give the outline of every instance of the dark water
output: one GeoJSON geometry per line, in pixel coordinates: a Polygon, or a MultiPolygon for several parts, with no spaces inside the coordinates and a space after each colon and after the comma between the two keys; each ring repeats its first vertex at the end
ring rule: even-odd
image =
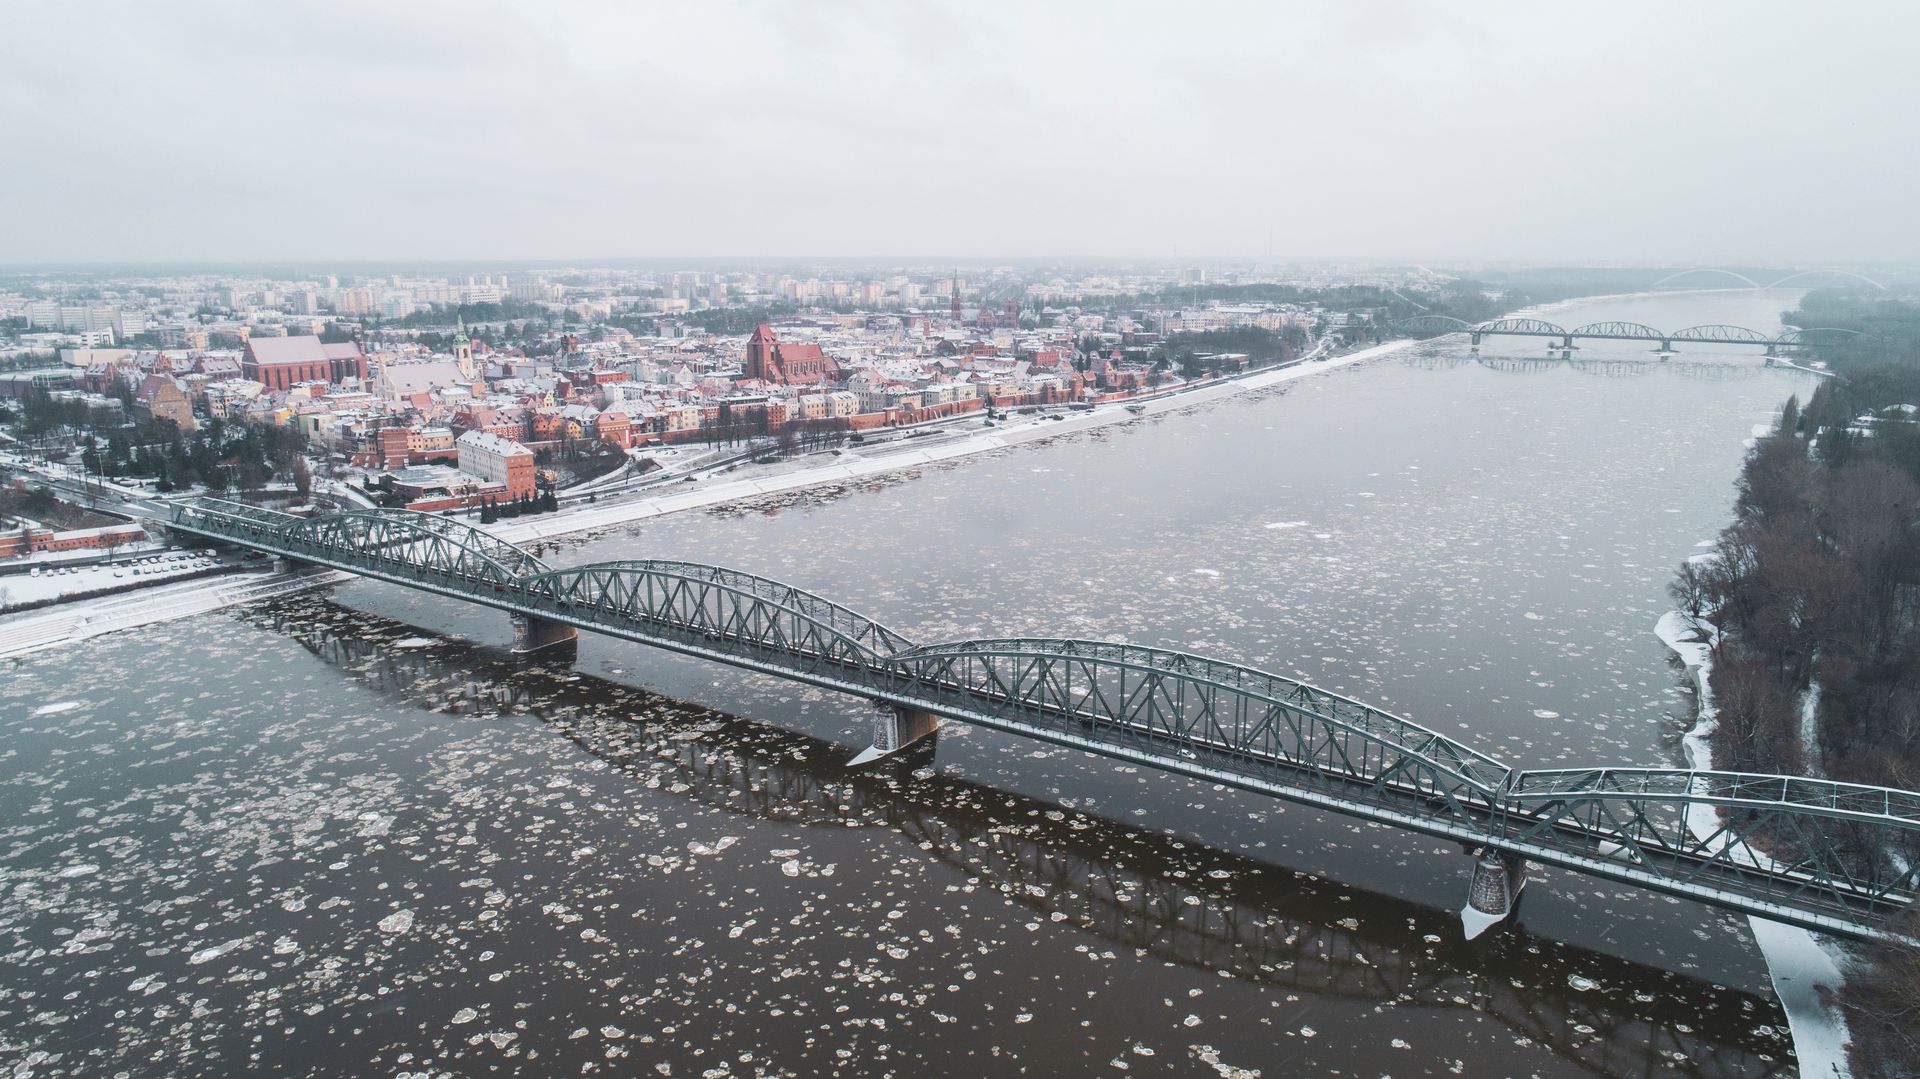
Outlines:
{"type": "MultiPolygon", "coordinates": [[[[571,669],[514,665],[505,618],[376,584],[357,584],[263,609],[214,615],[11,665],[0,693],[1,1056],[37,1074],[398,1073],[942,1074],[1089,1073],[1468,1075],[1788,1074],[1792,1049],[1743,919],[1553,871],[1529,888],[1516,922],[1468,945],[1456,925],[1471,863],[1447,845],[987,732],[956,729],[888,768],[851,774],[841,764],[867,733],[859,702],[594,638],[571,669]]],[[[1806,379],[1732,349],[1659,362],[1623,347],[1549,365],[1527,342],[1499,343],[1476,357],[1444,344],[1258,395],[856,487],[654,522],[548,551],[551,563],[644,556],[716,561],[782,578],[873,614],[917,641],[1018,634],[1100,637],[1207,652],[1313,681],[1401,712],[1521,764],[1670,762],[1689,705],[1652,629],[1670,570],[1724,522],[1744,437],[1806,379]]],[[[1768,325],[1793,295],[1714,294],[1588,303],[1555,319],[1768,325]]]]}

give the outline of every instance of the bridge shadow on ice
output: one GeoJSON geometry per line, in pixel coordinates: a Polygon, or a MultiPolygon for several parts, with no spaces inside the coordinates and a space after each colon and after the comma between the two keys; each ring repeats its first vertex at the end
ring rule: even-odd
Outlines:
{"type": "Polygon", "coordinates": [[[650,695],[571,670],[529,664],[500,651],[440,638],[428,647],[393,649],[392,643],[419,631],[314,597],[253,611],[247,617],[295,640],[315,656],[397,703],[444,713],[529,716],[622,774],[642,780],[657,761],[668,760],[681,782],[662,789],[742,817],[843,832],[851,826],[891,830],[960,875],[1121,950],[1292,992],[1429,1009],[1481,1011],[1588,1075],[1621,1076],[1667,1071],[1700,1076],[1763,1076],[1792,1073],[1791,1050],[1769,1000],[1515,930],[1470,943],[1460,939],[1453,912],[1336,886],[1286,868],[934,772],[935,739],[878,769],[847,770],[847,749],[832,742],[650,695]],[[672,710],[671,718],[637,720],[630,712],[636,694],[672,710]],[[610,706],[617,688],[625,706],[610,706]]]}

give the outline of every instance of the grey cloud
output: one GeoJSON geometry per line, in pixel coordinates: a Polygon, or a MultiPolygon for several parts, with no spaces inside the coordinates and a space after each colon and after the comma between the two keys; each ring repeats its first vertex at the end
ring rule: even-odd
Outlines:
{"type": "Polygon", "coordinates": [[[1271,229],[1281,256],[1456,260],[1906,260],[1920,239],[1920,213],[1906,193],[1920,153],[1906,116],[1920,78],[1899,52],[1920,19],[1908,6],[1753,3],[1550,5],[1510,3],[612,3],[515,0],[399,3],[56,2],[13,4],[0,50],[2,261],[62,260],[713,255],[1260,255],[1271,229]]]}

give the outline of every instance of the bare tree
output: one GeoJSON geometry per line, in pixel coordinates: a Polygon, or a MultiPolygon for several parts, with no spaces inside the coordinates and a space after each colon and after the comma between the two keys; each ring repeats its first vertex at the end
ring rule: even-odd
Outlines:
{"type": "Polygon", "coordinates": [[[1910,942],[1920,938],[1920,913],[1908,912],[1903,929],[1908,941],[1876,944],[1866,962],[1850,972],[1845,997],[1855,1036],[1852,1056],[1864,1073],[1895,1075],[1912,1073],[1900,1070],[1920,1060],[1920,947],[1910,942]]]}
{"type": "Polygon", "coordinates": [[[312,488],[312,476],[310,468],[304,455],[297,455],[293,458],[291,470],[293,482],[299,499],[304,502],[310,497],[312,488]]]}
{"type": "Polygon", "coordinates": [[[1697,622],[1709,605],[1710,579],[1708,574],[1703,573],[1698,562],[1690,560],[1681,564],[1674,580],[1669,586],[1669,593],[1687,616],[1697,622]]]}

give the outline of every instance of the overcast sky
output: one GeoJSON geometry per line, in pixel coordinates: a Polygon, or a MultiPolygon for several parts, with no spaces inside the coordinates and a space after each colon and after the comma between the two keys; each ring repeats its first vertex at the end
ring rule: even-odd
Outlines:
{"type": "Polygon", "coordinates": [[[1910,261],[1920,248],[1920,66],[1912,58],[1920,5],[1889,3],[1292,3],[842,2],[566,2],[562,0],[380,0],[376,2],[0,0],[0,261],[849,256],[1138,256],[1351,259],[1792,263],[1910,261]]]}

